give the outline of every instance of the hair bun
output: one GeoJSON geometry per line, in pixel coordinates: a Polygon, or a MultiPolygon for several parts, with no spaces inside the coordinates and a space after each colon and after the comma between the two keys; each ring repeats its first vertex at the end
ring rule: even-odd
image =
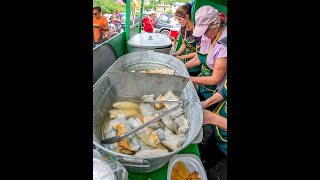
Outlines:
{"type": "Polygon", "coordinates": [[[189,9],[191,10],[192,7],[190,3],[186,3],[185,6],[189,9]]]}
{"type": "Polygon", "coordinates": [[[218,14],[222,23],[226,23],[227,22],[227,18],[224,13],[220,13],[218,14]]]}

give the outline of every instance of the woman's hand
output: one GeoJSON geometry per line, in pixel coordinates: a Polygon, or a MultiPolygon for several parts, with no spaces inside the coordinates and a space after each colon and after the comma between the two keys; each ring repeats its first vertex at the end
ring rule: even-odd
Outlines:
{"type": "Polygon", "coordinates": [[[208,110],[204,109],[203,110],[203,125],[209,124],[214,125],[215,125],[214,123],[214,119],[215,113],[212,112],[208,110]]]}
{"type": "Polygon", "coordinates": [[[203,109],[206,108],[207,108],[208,104],[207,100],[203,101],[201,101],[201,105],[203,109]]]}
{"type": "Polygon", "coordinates": [[[183,60],[183,57],[181,56],[177,56],[175,57],[181,60],[183,60]]]}
{"type": "Polygon", "coordinates": [[[203,125],[210,124],[210,125],[214,125],[226,131],[227,131],[227,118],[221,116],[213,112],[209,111],[205,109],[203,109],[203,125]]]}

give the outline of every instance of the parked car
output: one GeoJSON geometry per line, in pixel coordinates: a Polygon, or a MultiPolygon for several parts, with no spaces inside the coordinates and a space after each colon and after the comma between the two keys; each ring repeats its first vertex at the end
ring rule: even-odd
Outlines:
{"type": "MultiPolygon", "coordinates": [[[[173,21],[174,15],[170,14],[168,14],[164,13],[159,16],[159,18],[155,18],[154,24],[155,32],[156,33],[160,33],[165,35],[169,35],[171,26],[171,22],[173,21]]],[[[136,16],[135,20],[135,24],[138,23],[139,23],[140,17],[141,16],[136,16]]],[[[147,13],[144,13],[143,16],[144,17],[148,15],[147,13]]]]}
{"type": "Polygon", "coordinates": [[[156,18],[155,23],[155,31],[156,33],[160,33],[165,35],[169,35],[171,26],[171,23],[174,17],[174,15],[170,14],[164,14],[166,13],[159,15],[159,18],[156,18]]]}

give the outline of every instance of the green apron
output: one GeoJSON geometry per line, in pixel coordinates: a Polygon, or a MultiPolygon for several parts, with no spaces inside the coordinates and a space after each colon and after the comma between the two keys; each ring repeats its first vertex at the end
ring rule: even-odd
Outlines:
{"type": "MultiPolygon", "coordinates": [[[[186,37],[186,32],[185,35],[184,42],[187,48],[186,49],[186,54],[190,54],[196,52],[196,42],[195,38],[191,41],[189,42],[186,37]]],[[[199,72],[200,74],[201,69],[201,65],[188,69],[188,72],[199,72]]],[[[192,59],[193,58],[187,58],[189,59],[184,59],[183,62],[184,64],[188,62],[188,61],[192,59]]]]}
{"type": "MultiPolygon", "coordinates": [[[[202,64],[201,67],[201,73],[200,75],[201,77],[206,76],[212,76],[212,72],[213,72],[207,65],[206,59],[207,59],[208,54],[201,54],[198,50],[197,53],[198,57],[202,64]]],[[[206,99],[210,98],[213,94],[215,89],[216,89],[217,85],[212,85],[206,86],[198,85],[198,89],[199,91],[205,98],[206,99]]],[[[200,46],[199,49],[200,51],[200,46]]]]}
{"type": "MultiPolygon", "coordinates": [[[[202,77],[205,76],[212,76],[212,74],[213,70],[210,69],[207,64],[207,59],[208,55],[215,44],[221,33],[221,29],[215,40],[211,46],[208,52],[205,54],[200,53],[201,44],[199,48],[198,46],[197,53],[198,57],[201,62],[201,72],[200,76],[202,77]]],[[[217,85],[210,85],[208,86],[198,85],[198,90],[205,98],[206,99],[210,98],[214,93],[216,91],[217,85]]]]}
{"type": "MultiPolygon", "coordinates": [[[[222,129],[217,126],[212,126],[213,128],[214,133],[218,144],[218,146],[222,152],[226,155],[227,155],[227,131],[226,131],[222,129]]],[[[221,116],[227,118],[227,80],[226,80],[222,89],[222,95],[224,99],[224,101],[218,109],[216,113],[221,116]]]]}

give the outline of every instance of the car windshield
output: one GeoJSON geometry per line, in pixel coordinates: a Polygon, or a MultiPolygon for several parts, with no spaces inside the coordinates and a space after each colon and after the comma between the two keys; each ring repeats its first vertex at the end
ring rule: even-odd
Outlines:
{"type": "Polygon", "coordinates": [[[163,24],[164,23],[170,24],[172,20],[172,16],[164,15],[163,14],[160,18],[160,20],[163,24]]]}

